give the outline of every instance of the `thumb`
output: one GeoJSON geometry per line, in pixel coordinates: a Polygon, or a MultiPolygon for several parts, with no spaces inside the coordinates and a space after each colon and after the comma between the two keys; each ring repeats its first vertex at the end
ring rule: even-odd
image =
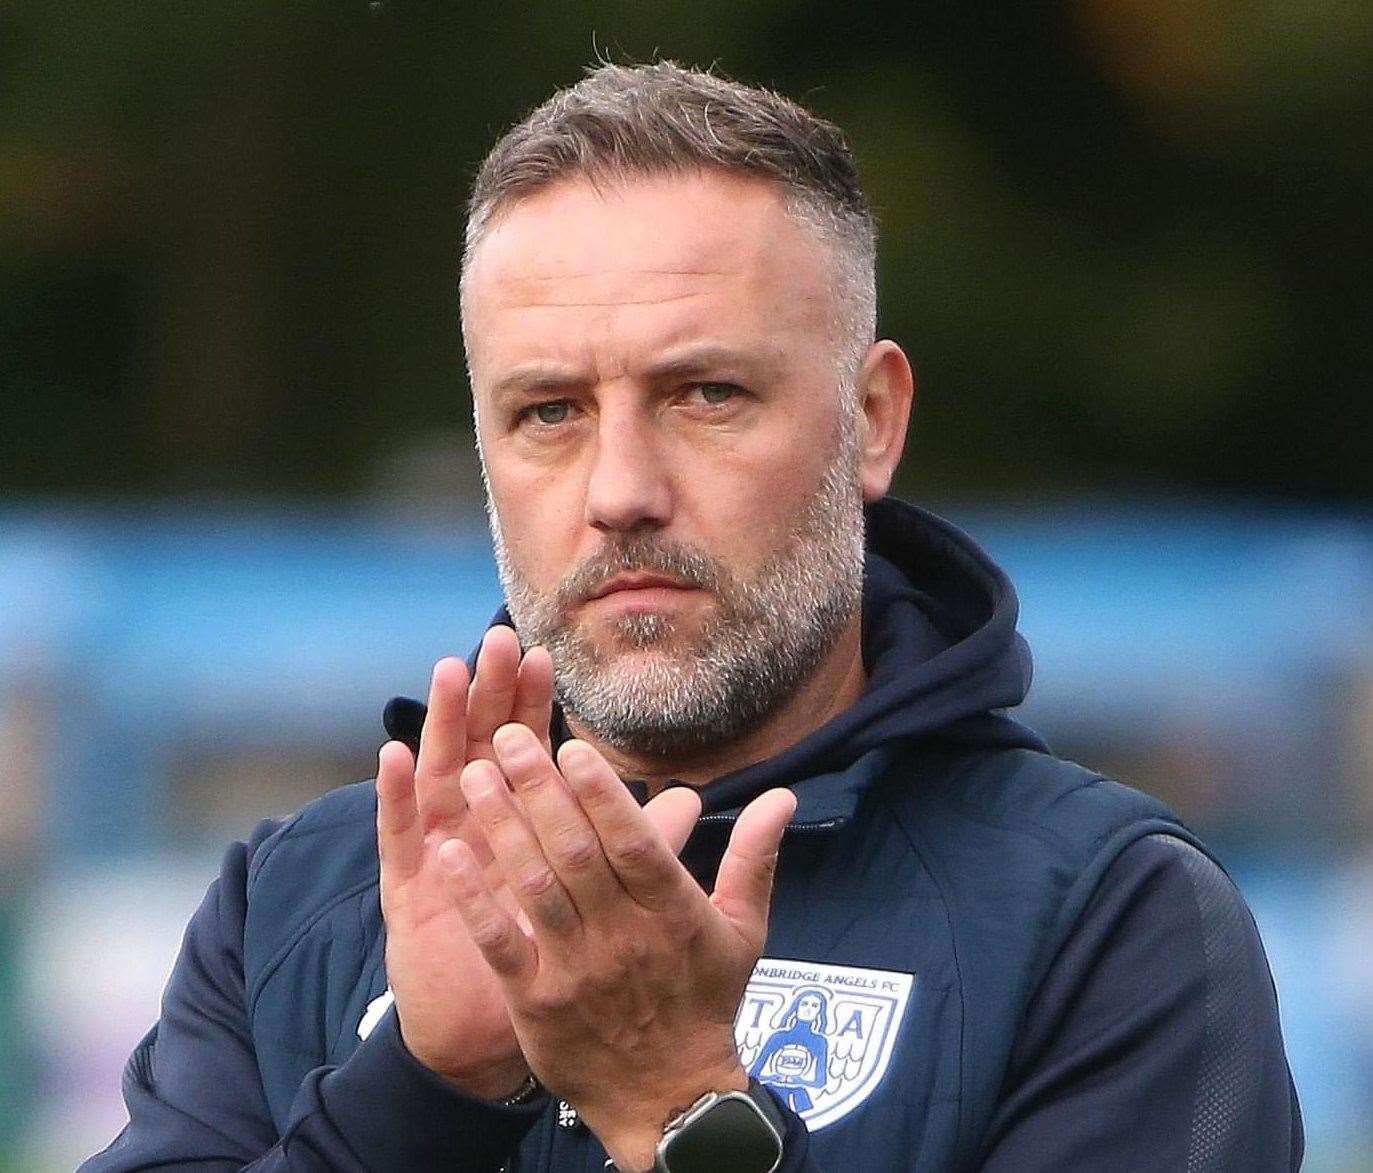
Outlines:
{"type": "Polygon", "coordinates": [[[680,854],[700,816],[702,807],[700,796],[694,789],[684,786],[673,786],[661,792],[644,806],[643,812],[665,840],[674,857],[680,854]]]}
{"type": "Polygon", "coordinates": [[[789,789],[775,789],[765,793],[747,806],[738,819],[719,867],[711,901],[751,945],[760,949],[766,936],[769,907],[781,838],[796,808],[796,797],[789,789]]]}

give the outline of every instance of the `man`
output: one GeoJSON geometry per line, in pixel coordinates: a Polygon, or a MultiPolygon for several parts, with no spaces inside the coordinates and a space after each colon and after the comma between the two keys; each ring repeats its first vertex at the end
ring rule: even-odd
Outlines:
{"type": "Polygon", "coordinates": [[[1197,842],[1160,804],[1058,759],[1002,711],[1023,699],[1030,672],[1009,582],[967,538],[940,520],[885,497],[903,445],[914,383],[903,351],[874,337],[873,224],[840,133],[780,97],[667,64],[600,68],[508,132],[483,165],[471,200],[462,283],[463,322],[495,549],[508,602],[474,661],[437,664],[427,706],[392,704],[376,782],[339,790],[234,848],[190,927],[156,1027],[130,1060],[124,1083],[131,1124],[89,1170],[177,1167],[285,1169],[618,1170],[1286,1170],[1298,1167],[1303,1141],[1265,958],[1244,902],[1197,842]]]}

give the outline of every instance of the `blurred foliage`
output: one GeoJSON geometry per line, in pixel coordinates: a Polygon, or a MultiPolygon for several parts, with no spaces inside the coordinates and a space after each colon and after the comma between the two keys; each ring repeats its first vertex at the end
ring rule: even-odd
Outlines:
{"type": "Polygon", "coordinates": [[[623,60],[665,55],[781,89],[846,127],[883,226],[883,330],[908,345],[923,390],[904,473],[908,492],[1070,488],[1255,491],[1350,500],[1373,498],[1373,330],[1369,330],[1373,5],[1335,0],[1086,0],[1054,5],[699,0],[695,5],[374,2],[28,0],[0,7],[0,485],[9,491],[359,490],[395,455],[467,425],[454,284],[465,183],[500,130],[602,53],[623,60]]]}

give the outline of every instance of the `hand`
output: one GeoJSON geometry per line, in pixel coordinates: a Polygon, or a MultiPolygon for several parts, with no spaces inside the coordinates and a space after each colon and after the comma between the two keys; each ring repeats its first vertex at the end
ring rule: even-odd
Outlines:
{"type": "Polygon", "coordinates": [[[450,875],[454,901],[478,947],[503,986],[515,1032],[532,1070],[547,1087],[573,1104],[621,1169],[647,1168],[667,1117],[710,1090],[743,1089],[749,1083],[737,1052],[732,1022],[764,942],[778,845],[796,804],[790,790],[772,790],[746,807],[735,827],[709,898],[675,857],[700,814],[700,796],[686,788],[668,789],[641,811],[602,756],[582,741],[562,745],[556,763],[526,728],[511,724],[495,734],[496,764],[480,760],[463,769],[462,790],[527,921],[522,928],[466,841],[452,838],[438,852],[450,875]]]}
{"type": "MultiPolygon", "coordinates": [[[[452,657],[439,661],[434,670],[418,759],[400,742],[387,743],[380,752],[377,782],[381,899],[387,934],[386,965],[406,1046],[420,1061],[473,1094],[497,1099],[516,1090],[528,1075],[506,1008],[502,987],[471,940],[453,904],[437,853],[443,841],[461,839],[483,866],[494,868],[489,848],[462,795],[458,780],[463,767],[472,761],[492,758],[491,736],[500,725],[518,721],[541,746],[548,747],[554,673],[546,650],[535,646],[521,657],[517,636],[509,627],[493,627],[485,634],[471,683],[465,663],[452,657]]],[[[490,883],[504,907],[514,912],[516,905],[495,870],[490,883]]]]}

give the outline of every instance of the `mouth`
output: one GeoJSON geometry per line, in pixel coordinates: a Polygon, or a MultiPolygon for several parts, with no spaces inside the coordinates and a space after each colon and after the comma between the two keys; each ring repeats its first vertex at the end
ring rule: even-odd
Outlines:
{"type": "Polygon", "coordinates": [[[600,585],[586,600],[585,605],[590,615],[613,616],[645,615],[652,614],[664,615],[677,613],[703,595],[703,588],[672,576],[654,572],[626,572],[615,576],[600,585]]]}
{"type": "Polygon", "coordinates": [[[593,601],[619,595],[626,596],[666,593],[685,593],[700,589],[693,585],[663,574],[630,572],[617,575],[603,583],[587,600],[593,601]]]}

